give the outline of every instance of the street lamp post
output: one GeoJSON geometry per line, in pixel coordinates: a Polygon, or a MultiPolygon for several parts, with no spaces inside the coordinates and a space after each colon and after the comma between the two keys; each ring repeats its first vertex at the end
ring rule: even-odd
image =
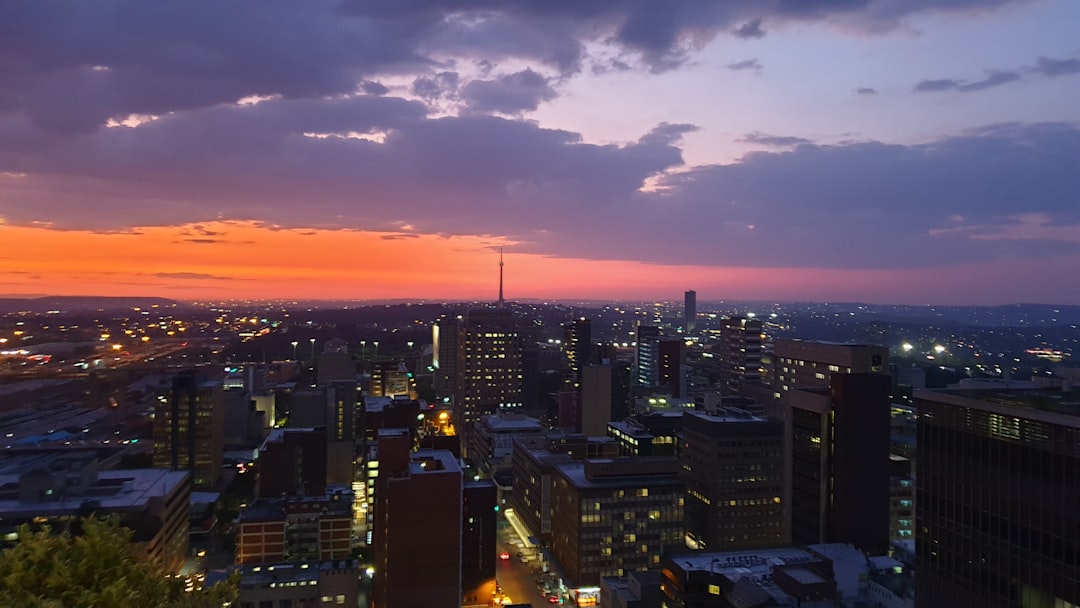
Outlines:
{"type": "Polygon", "coordinates": [[[361,355],[361,360],[366,359],[366,345],[367,341],[365,340],[360,340],[360,342],[362,350],[361,355]]]}
{"type": "Polygon", "coordinates": [[[374,341],[373,343],[374,347],[374,351],[373,360],[377,360],[378,355],[378,351],[379,341],[374,341]]]}
{"type": "Polygon", "coordinates": [[[299,343],[299,341],[295,341],[295,340],[291,342],[291,343],[293,350],[292,356],[292,360],[295,361],[296,359],[296,350],[299,343]]]}
{"type": "Polygon", "coordinates": [[[314,362],[315,356],[315,348],[316,338],[310,338],[311,348],[311,357],[314,362]]]}

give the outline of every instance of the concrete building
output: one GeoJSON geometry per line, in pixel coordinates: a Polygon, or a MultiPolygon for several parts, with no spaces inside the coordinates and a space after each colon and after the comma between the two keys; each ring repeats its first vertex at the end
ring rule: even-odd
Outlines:
{"type": "Polygon", "coordinates": [[[785,542],[785,506],[782,502],[784,476],[783,445],[783,424],[779,421],[755,416],[733,408],[718,411],[716,415],[688,412],[684,415],[680,456],[682,465],[681,476],[687,487],[685,522],[687,542],[693,547],[711,551],[743,550],[778,546],[785,542]]]}
{"type": "Polygon", "coordinates": [[[645,387],[655,387],[657,383],[657,368],[659,357],[659,341],[661,337],[660,327],[648,325],[639,325],[636,329],[636,380],[635,385],[645,387]]]}
{"type": "Polygon", "coordinates": [[[670,458],[628,458],[624,459],[596,459],[555,464],[551,478],[551,551],[570,587],[577,589],[592,588],[594,596],[598,594],[597,586],[602,576],[622,576],[629,572],[657,567],[664,552],[683,545],[683,511],[685,487],[678,477],[678,462],[670,458]]]}
{"type": "Polygon", "coordinates": [[[65,521],[92,512],[119,515],[121,524],[134,530],[132,543],[136,552],[150,559],[160,561],[168,572],[178,573],[187,553],[189,528],[190,474],[185,471],[172,471],[161,469],[98,470],[97,458],[92,453],[46,454],[24,463],[24,469],[14,473],[0,473],[0,534],[6,537],[22,524],[53,524],[61,528],[65,521]]]}
{"type": "Polygon", "coordinates": [[[886,374],[888,370],[888,348],[883,346],[866,344],[855,344],[781,339],[774,342],[773,355],[775,370],[774,389],[782,394],[792,390],[807,389],[830,389],[832,375],[857,373],[866,374],[886,374]]]}
{"type": "Polygon", "coordinates": [[[414,400],[418,398],[414,375],[403,361],[381,361],[372,363],[369,395],[373,397],[380,397],[401,398],[414,400]]]}
{"type": "Polygon", "coordinates": [[[425,608],[431,606],[458,606],[463,600],[462,570],[463,478],[456,458],[447,450],[421,450],[411,453],[407,435],[383,432],[379,437],[372,548],[374,556],[373,608],[425,608]]]}
{"type": "Polygon", "coordinates": [[[323,350],[319,355],[316,365],[317,385],[323,385],[337,381],[356,382],[357,376],[357,366],[348,351],[348,343],[338,338],[325,342],[323,350]]]}
{"type": "Polygon", "coordinates": [[[262,498],[277,498],[295,494],[316,495],[324,494],[327,486],[327,438],[325,428],[304,428],[272,429],[259,449],[259,469],[266,472],[258,477],[256,495],[262,498]]]}
{"type": "Polygon", "coordinates": [[[783,397],[789,406],[791,486],[791,539],[797,543],[850,543],[871,555],[886,554],[889,543],[889,498],[890,470],[889,447],[889,375],[850,373],[832,375],[830,390],[793,390],[783,397]]]}
{"type": "Polygon", "coordinates": [[[464,604],[488,602],[496,588],[496,560],[498,488],[492,480],[484,479],[479,481],[471,480],[464,482],[462,494],[461,581],[464,604]]]}
{"type": "Polygon", "coordinates": [[[470,457],[476,464],[482,476],[491,477],[497,472],[510,471],[514,438],[539,435],[545,430],[541,421],[521,413],[499,413],[481,417],[468,440],[470,446],[468,450],[470,457]]]}
{"type": "Polygon", "coordinates": [[[736,316],[722,320],[719,343],[714,351],[720,359],[722,381],[730,394],[742,394],[743,384],[759,384],[763,381],[762,362],[762,353],[765,337],[761,319],[736,316]]]}
{"type": "Polygon", "coordinates": [[[190,471],[194,487],[201,489],[213,489],[220,478],[224,448],[224,431],[223,390],[221,382],[201,379],[193,369],[174,375],[167,402],[158,404],[155,410],[153,433],[153,463],[156,468],[190,471]]]}
{"type": "Polygon", "coordinates": [[[696,290],[689,290],[684,293],[684,321],[683,325],[686,334],[696,334],[697,324],[696,290]]]}
{"type": "Polygon", "coordinates": [[[360,563],[356,560],[336,560],[332,561],[304,561],[241,565],[236,568],[240,576],[237,597],[233,605],[239,608],[322,608],[326,606],[357,606],[359,598],[360,563]]]}
{"type": "Polygon", "coordinates": [[[916,589],[919,607],[974,605],[993,607],[1015,606],[1050,607],[1080,605],[1080,404],[1080,390],[972,390],[914,391],[915,405],[918,411],[918,457],[916,465],[916,589]]]}
{"type": "Polygon", "coordinates": [[[589,436],[605,436],[607,425],[612,419],[613,391],[613,368],[609,365],[590,365],[585,366],[581,371],[580,401],[581,405],[581,431],[589,436]]]}
{"type": "Polygon", "coordinates": [[[258,499],[239,514],[236,547],[236,562],[242,564],[254,564],[300,560],[334,560],[350,557],[352,547],[353,493],[345,488],[335,488],[320,496],[297,496],[273,499],[258,499]]]}

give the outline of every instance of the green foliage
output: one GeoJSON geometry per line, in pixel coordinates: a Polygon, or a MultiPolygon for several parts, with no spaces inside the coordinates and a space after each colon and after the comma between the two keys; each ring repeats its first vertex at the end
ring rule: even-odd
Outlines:
{"type": "Polygon", "coordinates": [[[235,597],[235,581],[215,586],[207,592],[187,593],[184,580],[170,577],[158,563],[135,557],[129,545],[131,531],[119,525],[117,517],[104,519],[88,518],[81,521],[82,535],[45,528],[35,531],[26,526],[19,527],[16,545],[0,553],[0,608],[133,608],[147,606],[161,606],[173,608],[220,607],[235,597]]]}

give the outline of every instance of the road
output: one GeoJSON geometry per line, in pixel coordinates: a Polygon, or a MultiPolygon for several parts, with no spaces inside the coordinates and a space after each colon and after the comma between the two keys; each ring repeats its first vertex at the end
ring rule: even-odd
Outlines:
{"type": "Polygon", "coordinates": [[[514,529],[500,516],[497,540],[497,552],[508,552],[512,559],[498,561],[496,565],[496,578],[504,595],[510,598],[513,603],[528,603],[537,608],[552,605],[545,594],[541,593],[541,584],[550,577],[541,572],[542,557],[538,556],[536,549],[526,549],[512,542],[514,540],[520,541],[514,529]],[[524,563],[518,556],[519,552],[525,554],[530,561],[524,563]]]}

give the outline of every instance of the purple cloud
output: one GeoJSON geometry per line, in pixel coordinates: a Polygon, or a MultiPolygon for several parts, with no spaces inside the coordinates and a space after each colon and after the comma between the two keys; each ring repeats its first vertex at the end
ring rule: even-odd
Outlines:
{"type": "Polygon", "coordinates": [[[468,83],[461,91],[461,97],[470,110],[482,112],[499,112],[505,114],[517,114],[524,111],[535,110],[541,102],[555,99],[556,92],[547,78],[530,69],[521,71],[491,80],[475,80],[468,83]]]}

